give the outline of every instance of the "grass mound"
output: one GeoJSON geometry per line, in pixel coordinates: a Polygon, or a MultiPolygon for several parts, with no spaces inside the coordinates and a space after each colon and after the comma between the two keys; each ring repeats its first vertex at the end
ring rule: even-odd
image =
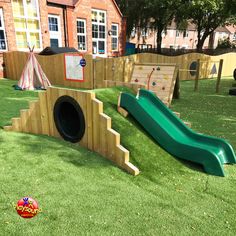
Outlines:
{"type": "MultiPolygon", "coordinates": [[[[131,176],[122,171],[100,156],[78,146],[50,137],[0,131],[0,209],[0,227],[2,235],[141,235],[233,235],[236,230],[235,219],[235,208],[234,200],[236,193],[234,185],[236,180],[236,166],[226,166],[228,176],[224,178],[206,175],[199,167],[187,162],[180,162],[161,149],[143,130],[131,117],[125,118],[115,111],[119,92],[128,89],[117,87],[118,88],[96,90],[97,97],[104,102],[104,112],[112,117],[112,127],[121,134],[121,142],[130,152],[132,162],[140,168],[141,174],[136,177],[131,176]],[[37,199],[43,212],[31,220],[27,220],[20,218],[12,207],[12,203],[27,195],[37,199]]],[[[214,90],[215,80],[200,81],[200,93],[193,93],[193,81],[181,82],[181,99],[174,101],[172,106],[173,110],[181,112],[182,119],[192,122],[193,129],[199,132],[226,138],[236,148],[235,136],[236,122],[235,97],[228,96],[227,92],[233,80],[225,79],[221,85],[221,94],[215,95],[214,90]]],[[[0,81],[0,94],[2,98],[0,102],[0,122],[1,126],[8,124],[11,118],[19,115],[19,109],[26,108],[28,100],[35,99],[37,93],[15,91],[10,87],[14,82],[0,81]]]]}

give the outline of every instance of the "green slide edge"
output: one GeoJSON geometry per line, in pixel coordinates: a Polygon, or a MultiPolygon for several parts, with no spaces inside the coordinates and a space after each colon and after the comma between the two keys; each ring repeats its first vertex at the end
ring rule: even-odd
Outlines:
{"type": "Polygon", "coordinates": [[[120,106],[129,112],[141,125],[154,139],[162,148],[172,155],[178,158],[201,164],[206,172],[213,175],[221,176],[225,176],[223,165],[227,163],[233,164],[236,163],[236,159],[234,151],[231,145],[223,139],[218,138],[197,133],[188,127],[166,106],[162,102],[153,92],[141,88],[137,97],[128,93],[121,93],[120,102],[120,106]],[[160,120],[158,116],[155,115],[160,114],[160,120]]]}

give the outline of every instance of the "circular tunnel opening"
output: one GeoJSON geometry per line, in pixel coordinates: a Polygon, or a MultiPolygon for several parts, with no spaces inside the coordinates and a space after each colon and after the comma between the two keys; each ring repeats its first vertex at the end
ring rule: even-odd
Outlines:
{"type": "Polygon", "coordinates": [[[234,79],[236,80],[236,69],[235,67],[233,74],[234,79]]]}
{"type": "Polygon", "coordinates": [[[195,76],[196,75],[196,71],[195,71],[197,68],[197,61],[193,61],[190,65],[189,70],[190,70],[190,74],[191,76],[195,76]]]}
{"type": "Polygon", "coordinates": [[[57,129],[61,136],[67,141],[73,142],[73,143],[77,142],[81,140],[84,134],[85,130],[85,121],[82,109],[76,100],[69,96],[63,96],[59,98],[58,98],[54,106],[54,119],[56,126],[57,129]]]}

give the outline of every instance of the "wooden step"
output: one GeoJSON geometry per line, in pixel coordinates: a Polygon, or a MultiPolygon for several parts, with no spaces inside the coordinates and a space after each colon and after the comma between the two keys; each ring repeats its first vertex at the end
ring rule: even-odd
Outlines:
{"type": "Polygon", "coordinates": [[[21,119],[19,118],[12,118],[12,124],[13,130],[17,132],[21,131],[21,119]]]}
{"type": "Polygon", "coordinates": [[[183,121],[185,125],[187,125],[190,129],[191,127],[191,123],[189,122],[183,121]]]}
{"type": "Polygon", "coordinates": [[[122,107],[118,107],[117,109],[120,114],[124,117],[127,117],[129,113],[124,109],[122,107]]]}
{"type": "Polygon", "coordinates": [[[176,116],[180,118],[180,113],[178,112],[173,112],[176,116]]]}
{"type": "Polygon", "coordinates": [[[5,126],[2,128],[6,131],[12,131],[13,129],[13,127],[11,126],[5,126]]]}

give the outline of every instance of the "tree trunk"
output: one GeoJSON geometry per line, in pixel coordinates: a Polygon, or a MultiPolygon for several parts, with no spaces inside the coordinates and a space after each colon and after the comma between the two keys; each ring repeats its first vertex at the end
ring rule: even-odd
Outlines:
{"type": "Polygon", "coordinates": [[[206,39],[210,33],[208,31],[204,33],[202,37],[201,38],[201,34],[202,33],[198,32],[198,39],[197,48],[197,52],[201,52],[204,50],[202,50],[204,43],[206,39]]]}
{"type": "Polygon", "coordinates": [[[162,39],[162,35],[163,27],[158,27],[157,30],[157,53],[161,53],[161,49],[162,39]]]}
{"type": "Polygon", "coordinates": [[[213,31],[210,35],[208,47],[210,49],[214,49],[214,43],[215,35],[213,31]]]}

